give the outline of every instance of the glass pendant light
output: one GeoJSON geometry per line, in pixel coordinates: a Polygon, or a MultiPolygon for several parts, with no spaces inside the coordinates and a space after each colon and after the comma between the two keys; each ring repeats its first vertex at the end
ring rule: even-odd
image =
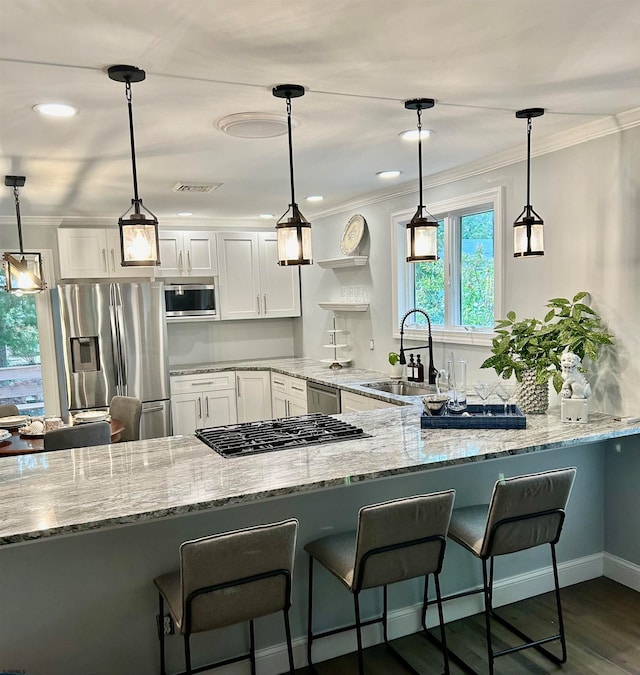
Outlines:
{"type": "Polygon", "coordinates": [[[131,83],[143,81],[146,76],[145,71],[132,66],[122,65],[118,65],[108,68],[108,75],[112,80],[125,83],[125,90],[128,107],[132,165],[134,196],[131,207],[121,216],[118,222],[120,231],[121,259],[122,266],[150,266],[159,265],[158,221],[155,215],[145,208],[138,194],[137,176],[131,95],[131,83]]]}
{"type": "Polygon", "coordinates": [[[285,84],[274,87],[272,93],[276,98],[286,98],[288,133],[291,200],[289,208],[276,224],[278,259],[278,264],[283,266],[312,264],[311,239],[311,224],[301,213],[295,199],[292,141],[291,112],[291,98],[296,98],[304,95],[304,87],[300,85],[285,84]]]}
{"type": "Polygon", "coordinates": [[[422,154],[422,127],[421,118],[422,110],[432,108],[435,103],[434,99],[426,98],[408,100],[404,103],[405,109],[417,111],[418,150],[419,172],[419,194],[420,202],[417,210],[407,227],[407,262],[421,262],[438,260],[437,249],[437,233],[438,223],[423,205],[422,154]]]}
{"type": "Polygon", "coordinates": [[[3,257],[5,272],[5,290],[18,295],[36,293],[47,289],[43,273],[42,258],[40,252],[24,252],[23,245],[19,196],[18,188],[24,186],[26,180],[24,176],[7,176],[5,178],[5,185],[13,188],[17,220],[19,243],[20,252],[4,252],[3,257]]]}
{"type": "Polygon", "coordinates": [[[530,203],[530,170],[532,118],[541,116],[545,113],[543,108],[531,108],[518,111],[514,115],[519,119],[527,119],[527,202],[525,207],[514,223],[514,257],[521,257],[540,256],[544,255],[543,234],[543,227],[544,223],[540,216],[536,213],[530,203]]]}

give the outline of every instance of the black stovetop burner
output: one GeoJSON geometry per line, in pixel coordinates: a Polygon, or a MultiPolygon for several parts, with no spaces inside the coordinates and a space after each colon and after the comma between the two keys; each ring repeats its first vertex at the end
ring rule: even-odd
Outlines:
{"type": "Polygon", "coordinates": [[[329,442],[368,437],[360,428],[321,413],[307,415],[196,430],[196,436],[207,445],[224,457],[253,454],[329,442]]]}

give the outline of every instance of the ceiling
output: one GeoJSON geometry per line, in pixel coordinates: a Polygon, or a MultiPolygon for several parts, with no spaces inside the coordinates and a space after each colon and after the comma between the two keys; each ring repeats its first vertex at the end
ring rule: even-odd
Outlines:
{"type": "MultiPolygon", "coordinates": [[[[415,97],[434,97],[437,106],[423,114],[423,125],[435,133],[424,145],[424,174],[433,174],[526,143],[526,121],[514,118],[515,110],[542,106],[548,113],[533,121],[533,145],[535,140],[640,106],[640,2],[635,0],[259,0],[0,0],[0,170],[27,177],[21,196],[22,217],[117,218],[127,209],[133,193],[125,87],[105,74],[111,64],[129,64],[146,70],[146,81],[132,85],[139,191],[145,205],[162,220],[176,222],[178,212],[193,212],[190,223],[259,224],[258,213],[283,214],[290,200],[287,135],[264,139],[233,138],[215,126],[221,117],[240,112],[285,113],[285,101],[272,97],[271,87],[285,82],[305,85],[306,96],[292,100],[296,200],[309,220],[361,195],[417,179],[417,145],[399,140],[398,133],[416,127],[416,113],[404,109],[403,101],[415,97]],[[65,119],[45,118],[32,110],[34,103],[68,102],[81,108],[78,116],[65,119]],[[222,183],[210,193],[179,193],[171,190],[176,183],[222,183]],[[389,168],[403,173],[386,184],[375,173],[389,168]],[[321,204],[307,204],[305,196],[323,194],[321,204]]],[[[11,190],[0,191],[0,216],[16,215],[11,190]]]]}

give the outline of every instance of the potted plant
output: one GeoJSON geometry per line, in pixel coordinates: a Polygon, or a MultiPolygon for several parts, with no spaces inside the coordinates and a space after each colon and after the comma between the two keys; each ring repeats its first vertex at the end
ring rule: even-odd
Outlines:
{"type": "Polygon", "coordinates": [[[600,346],[612,343],[612,336],[604,329],[601,318],[595,310],[581,301],[589,294],[583,291],[575,295],[572,300],[564,298],[553,298],[545,305],[549,310],[543,320],[532,318],[518,320],[515,312],[509,311],[506,318],[497,322],[495,328],[496,335],[492,341],[492,355],[482,363],[481,368],[493,368],[499,376],[508,380],[513,374],[522,385],[519,389],[518,400],[523,412],[544,413],[548,406],[548,381],[552,379],[555,391],[560,392],[563,383],[560,364],[561,355],[565,351],[569,351],[595,362],[600,346]]]}
{"type": "Polygon", "coordinates": [[[391,351],[393,352],[389,352],[388,359],[391,366],[390,373],[390,377],[397,379],[402,378],[404,372],[404,368],[403,364],[400,364],[400,356],[398,353],[391,351]]]}

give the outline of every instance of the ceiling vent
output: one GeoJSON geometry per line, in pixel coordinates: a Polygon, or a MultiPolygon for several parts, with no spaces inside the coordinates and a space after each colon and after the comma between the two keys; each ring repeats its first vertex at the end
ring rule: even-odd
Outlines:
{"type": "Polygon", "coordinates": [[[172,189],[176,192],[184,192],[207,193],[211,192],[219,188],[223,183],[197,183],[177,182],[172,189]]]}
{"type": "MultiPolygon", "coordinates": [[[[287,117],[285,114],[264,112],[242,112],[229,115],[222,118],[215,123],[218,129],[229,135],[236,137],[252,139],[269,138],[287,134],[287,117]]],[[[292,117],[292,127],[298,126],[297,121],[292,117]]]]}

